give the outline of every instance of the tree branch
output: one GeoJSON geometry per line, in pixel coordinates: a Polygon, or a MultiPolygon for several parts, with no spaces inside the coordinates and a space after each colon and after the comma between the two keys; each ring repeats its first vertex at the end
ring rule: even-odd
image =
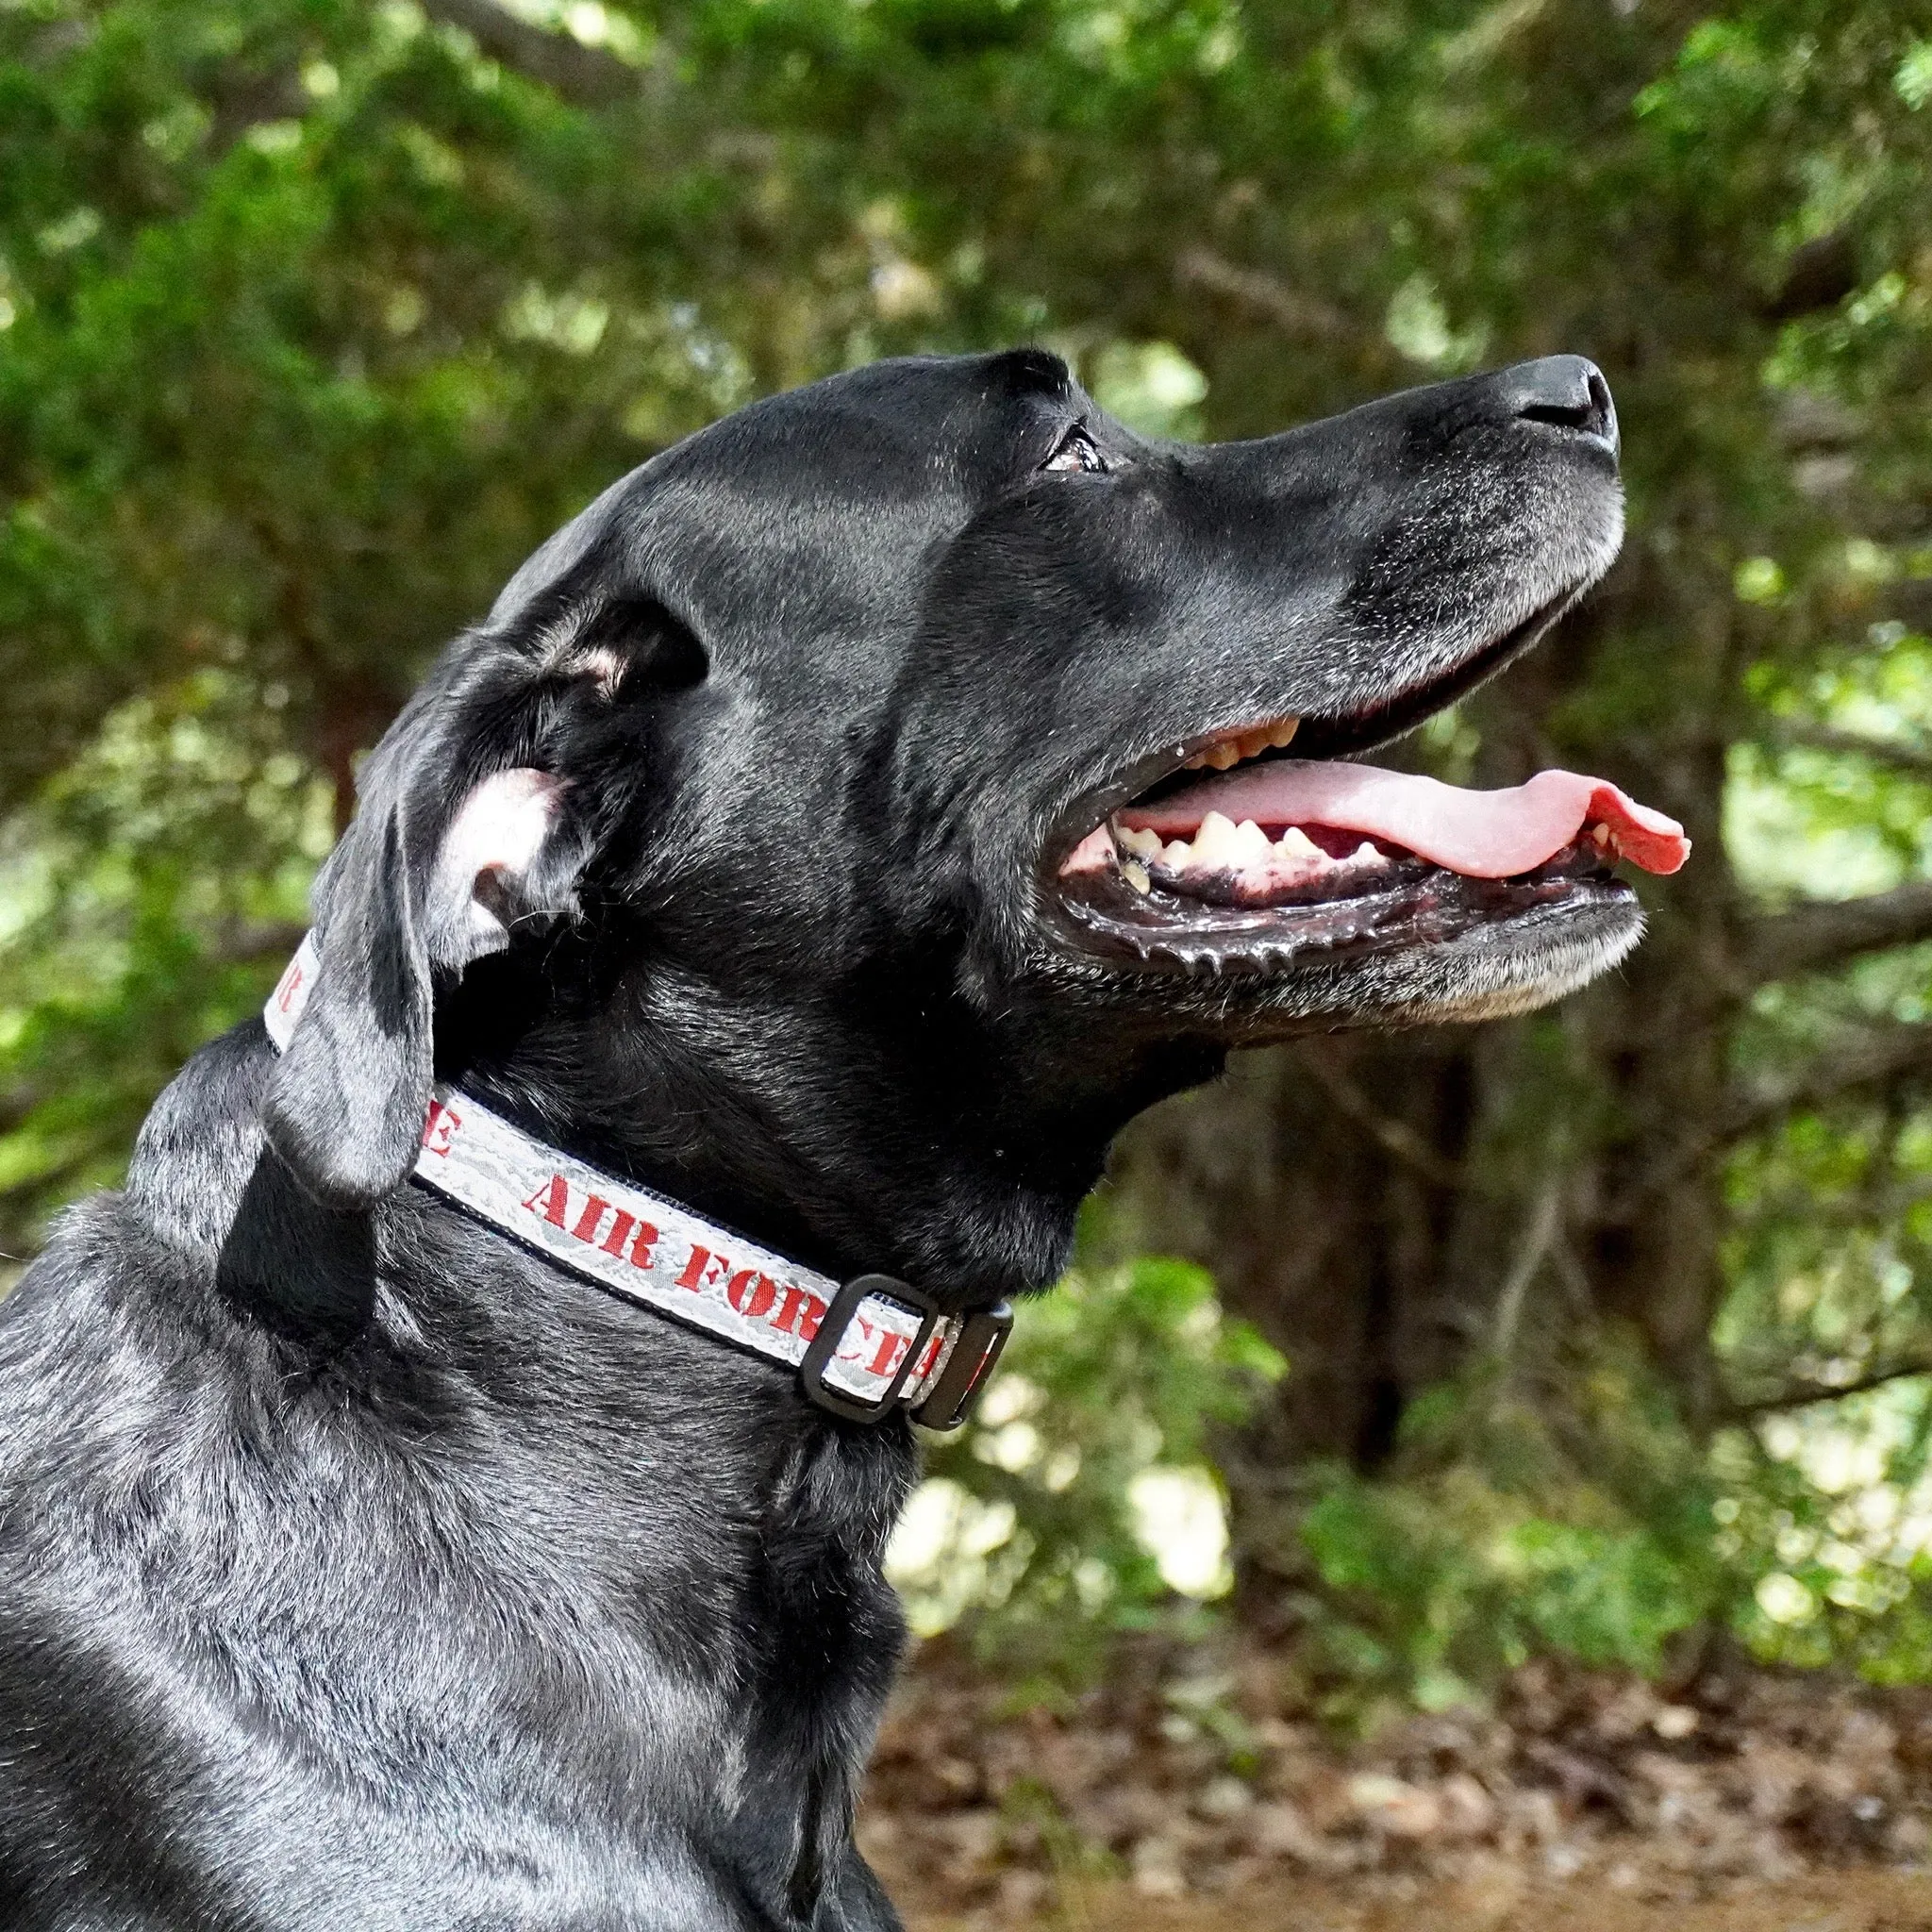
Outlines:
{"type": "Polygon", "coordinates": [[[28,1084],[0,1096],[0,1136],[10,1135],[22,1126],[45,1097],[41,1090],[28,1084]]]}
{"type": "Polygon", "coordinates": [[[237,919],[224,924],[205,951],[209,962],[221,966],[254,965],[292,955],[308,929],[306,923],[275,921],[255,923],[237,919]]]}
{"type": "Polygon", "coordinates": [[[1320,298],[1305,294],[1271,273],[1236,264],[1205,247],[1185,249],[1174,260],[1174,280],[1184,289],[1199,289],[1229,300],[1268,320],[1289,335],[1324,340],[1339,339],[1348,332],[1348,321],[1337,308],[1320,298]]]}
{"type": "Polygon", "coordinates": [[[1844,962],[1867,953],[1932,937],[1932,881],[1914,881],[1886,892],[1842,901],[1808,903],[1750,922],[1743,932],[1741,951],[1744,969],[1755,985],[1844,962]]]}
{"type": "Polygon", "coordinates": [[[1524,1238],[1497,1299],[1491,1353],[1498,1361],[1508,1362],[1514,1352],[1515,1341],[1527,1291],[1557,1239],[1561,1222],[1563,1174],[1554,1167],[1546,1177],[1525,1227],[1524,1238]]]}
{"type": "Polygon", "coordinates": [[[1804,1383],[1772,1396],[1727,1404],[1724,1419],[1734,1422],[1832,1401],[1872,1391],[1901,1380],[1932,1376],[1932,1357],[1896,1364],[1869,1374],[1843,1384],[1804,1383]]]}
{"type": "Polygon", "coordinates": [[[1821,1104],[1863,1088],[1881,1086],[1915,1074],[1932,1072],[1932,1026],[1902,1023],[1873,1030],[1839,1048],[1820,1055],[1792,1078],[1735,1093],[1710,1138],[1715,1148],[1734,1141],[1801,1108],[1821,1104]]]}
{"type": "Polygon", "coordinates": [[[1715,1118],[1671,1140],[1605,1205],[1600,1218],[1605,1224],[1626,1225],[1652,1209],[1656,1195],[1719,1157],[1738,1141],[1804,1108],[1817,1106],[1869,1086],[1880,1088],[1932,1072],[1932,1025],[1898,1024],[1871,1031],[1835,1050],[1821,1054],[1793,1077],[1736,1090],[1715,1118]]]}
{"type": "Polygon", "coordinates": [[[1755,1192],[1750,1202],[1733,1208],[1733,1222],[1745,1226],[1773,1225],[1796,1219],[1806,1221],[1814,1228],[1833,1227],[1857,1228],[1898,1219],[1932,1197],[1932,1175],[1911,1183],[1902,1181],[1861,1190],[1858,1193],[1820,1198],[1810,1188],[1799,1185],[1772,1191],[1755,1192]]]}
{"type": "Polygon", "coordinates": [[[602,108],[640,95],[644,87],[644,72],[623,60],[563,33],[551,32],[516,17],[492,0],[424,0],[425,11],[433,18],[469,33],[488,56],[551,89],[578,107],[602,108]]]}

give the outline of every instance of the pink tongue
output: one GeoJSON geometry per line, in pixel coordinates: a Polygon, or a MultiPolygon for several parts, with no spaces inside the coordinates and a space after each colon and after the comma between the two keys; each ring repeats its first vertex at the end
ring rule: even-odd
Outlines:
{"type": "Polygon", "coordinates": [[[1117,816],[1124,825],[1183,840],[1191,838],[1208,812],[1217,810],[1237,824],[1248,819],[1275,833],[1291,825],[1320,825],[1364,835],[1401,846],[1436,864],[1469,876],[1501,878],[1534,870],[1575,840],[1586,825],[1601,824],[1610,830],[1623,855],[1651,873],[1673,874],[1687,861],[1690,845],[1677,823],[1635,802],[1607,782],[1558,770],[1544,771],[1518,788],[1486,792],[1465,791],[1430,779],[1355,764],[1275,759],[1204,778],[1152,805],[1124,807],[1117,816]]]}

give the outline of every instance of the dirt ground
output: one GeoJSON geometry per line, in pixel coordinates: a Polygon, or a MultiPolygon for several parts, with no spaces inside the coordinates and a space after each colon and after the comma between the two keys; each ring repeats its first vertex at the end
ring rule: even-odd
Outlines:
{"type": "Polygon", "coordinates": [[[960,1914],[901,1886],[893,1889],[910,1932],[981,1932],[988,1926],[1045,1932],[1932,1932],[1932,1876],[1857,1868],[1778,1883],[1735,1881],[1706,1898],[1651,1897],[1597,1884],[1530,1885],[1512,1868],[1500,1863],[1492,1873],[1450,1883],[1384,1881],[1314,1885],[1291,1877],[1199,1901],[1151,1901],[1121,1882],[1074,1888],[1042,1910],[960,1914]]]}
{"type": "Polygon", "coordinates": [[[1152,1648],[1124,1657],[1103,1687],[1041,1706],[934,1648],[903,1681],[875,1757],[858,1837],[915,1932],[1932,1932],[1932,1688],[1890,1691],[1821,1676],[1775,1675],[1735,1664],[1673,1686],[1530,1665],[1483,1710],[1407,1717],[1344,1733],[1317,1716],[1284,1661],[1258,1650],[1152,1648]]]}

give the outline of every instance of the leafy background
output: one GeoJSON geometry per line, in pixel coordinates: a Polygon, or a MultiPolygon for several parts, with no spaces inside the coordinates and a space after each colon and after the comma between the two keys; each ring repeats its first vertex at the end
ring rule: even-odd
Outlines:
{"type": "Polygon", "coordinates": [[[150,1097],[196,1042],[252,1009],[300,928],[306,885],[349,807],[354,766],[428,659],[534,544],[619,472],[743,399],[882,354],[1046,341],[1130,421],[1181,437],[1261,433],[1435,375],[1568,348],[1607,369],[1625,422],[1632,536],[1610,582],[1538,659],[1418,738],[1411,756],[1447,776],[1501,784],[1548,761],[1602,771],[1688,823],[1697,860],[1644,891],[1653,936],[1626,972],[1549,1014],[1454,1036],[1322,1041],[1243,1058],[1222,1087],[1158,1110],[1124,1143],[1067,1289],[1030,1313],[995,1407],[938,1452],[894,1559],[918,1618],[1048,1681],[1100,1670],[1120,1633],[1220,1616],[1280,1643],[1336,1713],[1481,1701],[1512,1665],[1544,1654],[1664,1673],[1717,1647],[1901,1681],[1932,1676],[1932,41],[1917,7],[1858,0],[694,0],[651,8],[582,0],[0,0],[0,1246],[24,1260],[63,1201],[115,1178],[150,1097]]]}

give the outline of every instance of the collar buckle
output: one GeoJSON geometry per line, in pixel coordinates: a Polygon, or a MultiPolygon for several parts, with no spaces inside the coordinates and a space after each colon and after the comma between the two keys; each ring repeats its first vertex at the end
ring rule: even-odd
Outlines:
{"type": "Polygon", "coordinates": [[[1012,1308],[1003,1300],[990,1308],[975,1310],[967,1315],[941,1374],[912,1416],[924,1428],[942,1433],[956,1430],[971,1417],[1006,1346],[1013,1325],[1012,1308]]]}
{"type": "Polygon", "coordinates": [[[923,1359],[942,1314],[935,1303],[923,1292],[897,1278],[878,1274],[859,1274],[841,1286],[823,1318],[798,1370],[805,1394],[814,1405],[839,1417],[866,1424],[880,1421],[893,1409],[909,1376],[923,1359]],[[861,1304],[875,1295],[919,1312],[920,1324],[917,1333],[900,1355],[896,1370],[882,1394],[870,1400],[830,1384],[825,1376],[861,1304]]]}

